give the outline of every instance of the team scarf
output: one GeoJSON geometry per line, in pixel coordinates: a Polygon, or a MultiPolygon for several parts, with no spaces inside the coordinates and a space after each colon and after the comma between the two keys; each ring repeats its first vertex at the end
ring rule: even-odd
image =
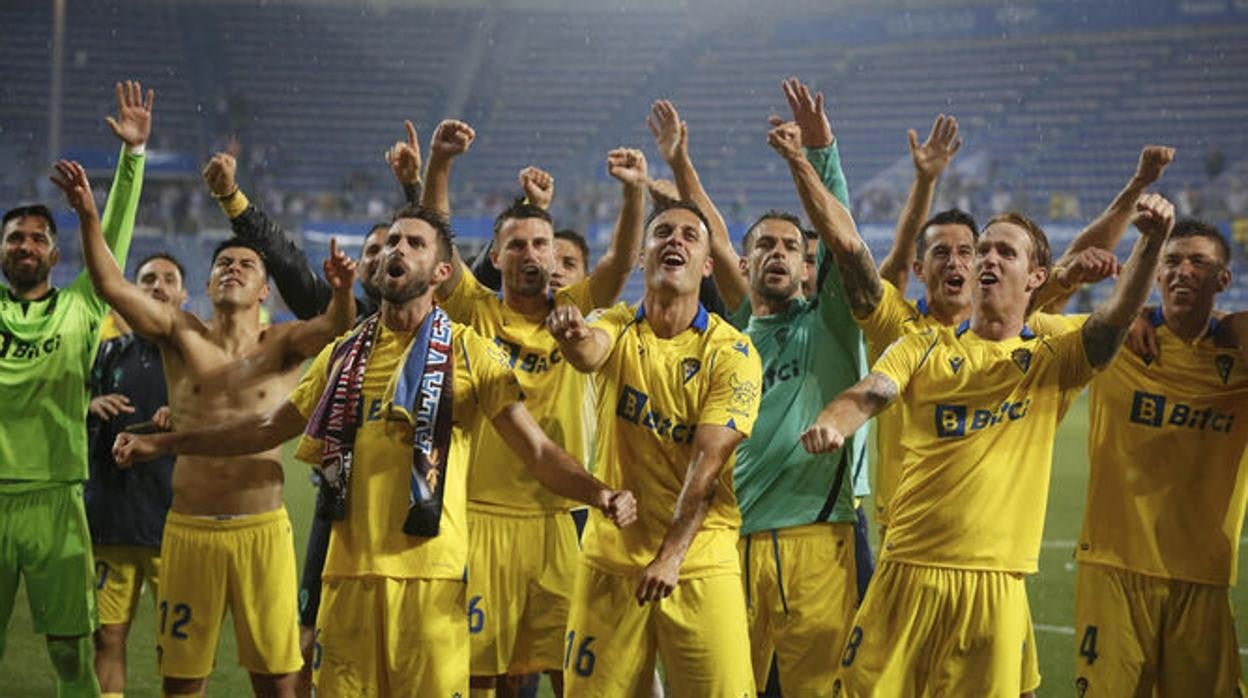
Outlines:
{"type": "MultiPolygon", "coordinates": [[[[450,318],[436,305],[425,319],[413,341],[409,344],[399,372],[392,378],[387,389],[387,419],[406,421],[413,429],[413,458],[410,473],[409,510],[402,529],[408,536],[433,537],[439,533],[452,426],[453,378],[453,356],[450,318]]],[[[345,519],[353,459],[355,435],[362,418],[362,387],[366,365],[378,332],[380,315],[374,314],[332,352],[327,386],[310,419],[304,436],[321,442],[320,469],[323,480],[318,516],[333,520],[345,519]]]]}

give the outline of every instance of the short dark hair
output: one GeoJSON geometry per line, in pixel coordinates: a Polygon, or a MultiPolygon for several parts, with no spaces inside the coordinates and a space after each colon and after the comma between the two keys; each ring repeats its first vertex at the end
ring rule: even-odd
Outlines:
{"type": "Polygon", "coordinates": [[[769,220],[779,220],[790,224],[794,226],[805,239],[806,236],[800,220],[796,215],[788,212],[775,209],[770,209],[761,214],[746,230],[743,240],[743,251],[748,254],[754,232],[760,225],[769,220]]]}
{"type": "Polygon", "coordinates": [[[182,283],[185,284],[186,280],[186,272],[182,263],[174,256],[170,253],[165,251],[157,251],[141,259],[138,264],[134,267],[136,276],[140,269],[151,261],[159,259],[165,260],[173,264],[177,268],[182,283]]]}
{"type": "Polygon", "coordinates": [[[51,211],[47,206],[40,204],[32,204],[30,205],[18,206],[4,213],[2,222],[0,222],[0,229],[6,226],[11,220],[15,220],[30,216],[41,217],[47,222],[49,231],[53,236],[57,236],[57,227],[51,211]]]}
{"type": "Polygon", "coordinates": [[[440,262],[450,262],[452,258],[452,252],[454,241],[454,234],[449,222],[446,218],[434,210],[415,204],[408,204],[395,211],[391,225],[405,219],[413,219],[420,220],[431,226],[435,231],[438,244],[437,257],[440,262]]]}
{"type": "Polygon", "coordinates": [[[1177,220],[1169,237],[1170,240],[1198,237],[1209,239],[1213,241],[1219,252],[1221,264],[1226,265],[1231,262],[1231,250],[1228,242],[1221,232],[1214,226],[1204,221],[1191,218],[1177,220]]]}
{"type": "Polygon", "coordinates": [[[590,253],[588,244],[584,236],[580,233],[571,229],[560,229],[555,231],[554,238],[564,240],[572,243],[581,251],[583,259],[583,270],[588,274],[590,253]]]}
{"type": "Polygon", "coordinates": [[[548,211],[530,202],[522,197],[514,199],[511,205],[496,217],[493,227],[493,234],[496,239],[507,220],[515,219],[519,220],[526,219],[540,219],[551,225],[552,231],[554,227],[553,220],[548,211]]]}
{"type": "Polygon", "coordinates": [[[985,230],[995,223],[1008,223],[1019,226],[1025,230],[1031,241],[1031,249],[1030,262],[1037,267],[1049,270],[1052,264],[1051,250],[1047,236],[1041,227],[1031,219],[1018,212],[1005,212],[992,217],[985,226],[985,230]]]}
{"type": "Polygon", "coordinates": [[[964,225],[970,230],[974,243],[978,241],[979,229],[975,220],[972,215],[965,211],[957,208],[953,208],[936,213],[922,224],[916,243],[916,260],[922,261],[927,247],[926,232],[929,227],[935,225],[964,225]]]}
{"type": "Polygon", "coordinates": [[[214,265],[218,257],[224,249],[235,248],[245,248],[255,252],[262,262],[265,268],[266,276],[268,262],[263,251],[256,242],[239,236],[234,236],[218,244],[214,249],[211,258],[211,265],[214,265]]]}
{"type": "Polygon", "coordinates": [[[813,229],[809,228],[802,229],[803,237],[807,240],[818,240],[819,236],[817,232],[813,229]]]}
{"type": "Polygon", "coordinates": [[[654,220],[659,216],[668,211],[676,209],[688,211],[697,216],[705,228],[709,236],[711,232],[711,227],[708,220],[705,215],[695,204],[685,201],[655,200],[653,207],[644,222],[643,230],[648,232],[654,220]]]}

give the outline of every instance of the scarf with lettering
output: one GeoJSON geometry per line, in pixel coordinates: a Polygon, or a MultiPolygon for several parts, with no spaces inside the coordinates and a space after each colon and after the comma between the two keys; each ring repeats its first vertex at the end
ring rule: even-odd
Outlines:
{"type": "MultiPolygon", "coordinates": [[[[409,508],[402,530],[409,535],[431,538],[439,533],[452,426],[453,378],[453,356],[450,319],[440,307],[433,307],[406,351],[399,370],[390,380],[385,395],[386,419],[406,421],[413,429],[413,457],[410,471],[409,508]]],[[[363,415],[362,387],[366,365],[378,332],[379,315],[373,315],[335,349],[331,357],[327,386],[309,421],[304,437],[319,441],[323,494],[317,516],[334,520],[345,519],[352,465],[355,435],[363,415]]]]}

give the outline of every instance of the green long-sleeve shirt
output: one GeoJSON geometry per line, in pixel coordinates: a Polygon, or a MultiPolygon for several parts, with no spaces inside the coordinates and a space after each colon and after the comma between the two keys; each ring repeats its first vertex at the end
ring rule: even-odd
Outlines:
{"type": "MultiPolygon", "coordinates": [[[[67,288],[53,289],[40,300],[19,300],[6,285],[0,285],[0,492],[49,484],[84,481],[88,474],[86,419],[89,397],[87,382],[98,344],[98,331],[108,306],[97,294],[85,269],[67,288]]],[[[103,217],[102,230],[112,252],[123,269],[130,245],[143,178],[145,156],[127,153],[123,147],[103,217]]]]}

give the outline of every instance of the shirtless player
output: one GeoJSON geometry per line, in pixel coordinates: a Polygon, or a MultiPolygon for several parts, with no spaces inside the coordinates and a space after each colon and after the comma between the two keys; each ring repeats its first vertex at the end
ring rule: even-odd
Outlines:
{"type": "MultiPolygon", "coordinates": [[[[303,663],[298,644],[295,559],[290,523],[282,502],[283,475],[278,448],[259,453],[235,458],[179,457],[173,475],[173,499],[162,544],[163,577],[159,598],[158,656],[166,695],[200,695],[212,666],[226,604],[233,617],[241,664],[249,670],[257,694],[292,695],[295,674],[303,663]]],[[[123,277],[97,226],[82,227],[84,260],[96,289],[138,333],[155,341],[161,349],[173,422],[190,429],[249,414],[261,414],[279,405],[298,382],[302,363],[351,326],[355,311],[351,291],[355,266],[331,244],[331,258],[324,267],[335,293],[326,313],[311,320],[261,327],[258,306],[269,293],[263,259],[242,239],[223,241],[214,253],[207,291],[213,305],[213,317],[207,322],[186,311],[155,301],[123,277]]],[[[60,162],[56,182],[69,198],[91,196],[86,174],[77,163],[60,162]]]]}

